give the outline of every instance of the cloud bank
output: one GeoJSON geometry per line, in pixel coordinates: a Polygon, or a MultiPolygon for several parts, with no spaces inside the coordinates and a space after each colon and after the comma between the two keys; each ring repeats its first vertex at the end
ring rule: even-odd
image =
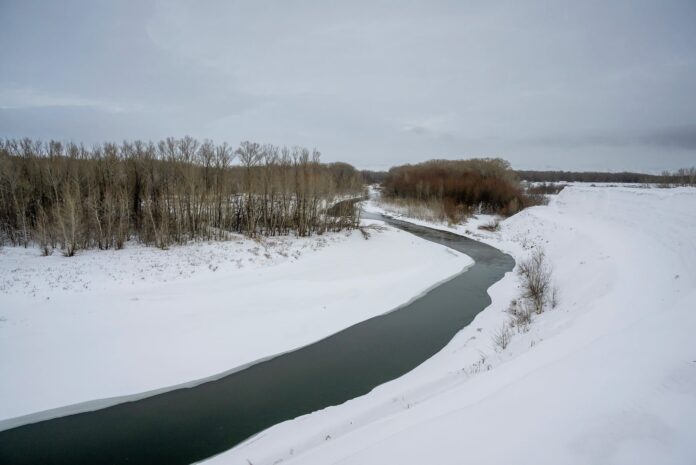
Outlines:
{"type": "Polygon", "coordinates": [[[234,143],[247,139],[291,145],[317,146],[328,160],[344,160],[361,167],[379,168],[436,157],[502,156],[519,168],[658,170],[696,164],[696,5],[693,1],[533,2],[412,2],[390,1],[364,2],[197,2],[7,1],[0,4],[0,48],[4,63],[0,70],[0,136],[70,139],[84,142],[189,135],[234,143]]]}

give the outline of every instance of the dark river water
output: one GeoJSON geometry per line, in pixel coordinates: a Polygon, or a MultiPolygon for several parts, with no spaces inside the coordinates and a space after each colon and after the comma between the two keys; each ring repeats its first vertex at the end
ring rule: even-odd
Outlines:
{"type": "MultiPolygon", "coordinates": [[[[69,465],[146,464],[191,464],[231,448],[253,435],[276,424],[365,394],[377,386],[405,374],[438,352],[490,302],[486,290],[514,266],[514,259],[490,246],[446,232],[390,220],[390,224],[415,235],[465,253],[477,263],[464,273],[436,287],[423,296],[398,310],[364,321],[310,345],[259,363],[216,380],[93,411],[66,416],[18,427],[0,432],[0,464],[64,464],[69,465]]],[[[37,372],[37,383],[51,383],[37,372]]]]}

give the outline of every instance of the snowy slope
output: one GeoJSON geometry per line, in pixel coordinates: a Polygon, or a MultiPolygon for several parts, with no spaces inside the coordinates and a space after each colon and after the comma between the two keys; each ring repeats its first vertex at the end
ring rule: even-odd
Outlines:
{"type": "Polygon", "coordinates": [[[508,318],[505,309],[518,294],[517,277],[511,273],[489,290],[494,302],[437,355],[403,377],[379,387],[366,396],[276,426],[232,450],[210,460],[211,464],[316,464],[501,464],[692,464],[696,459],[696,248],[696,189],[644,189],[573,186],[563,190],[549,206],[531,208],[503,222],[499,233],[484,233],[471,225],[454,228],[472,233],[521,259],[541,245],[554,265],[554,280],[560,291],[560,305],[535,318],[528,333],[516,333],[506,350],[495,349],[490,337],[508,318]]]}
{"type": "MultiPolygon", "coordinates": [[[[469,257],[389,227],[365,240],[360,232],[328,234],[309,238],[272,238],[258,242],[242,238],[231,242],[186,245],[166,251],[131,244],[122,251],[85,251],[70,259],[61,256],[41,257],[38,250],[6,247],[0,250],[0,420],[92,400],[137,394],[206,378],[282,352],[301,347],[355,323],[400,306],[438,282],[459,273],[472,263],[469,257]]],[[[32,418],[41,418],[108,404],[99,402],[32,418]]],[[[18,421],[0,421],[0,430],[15,425],[18,421]]]]}

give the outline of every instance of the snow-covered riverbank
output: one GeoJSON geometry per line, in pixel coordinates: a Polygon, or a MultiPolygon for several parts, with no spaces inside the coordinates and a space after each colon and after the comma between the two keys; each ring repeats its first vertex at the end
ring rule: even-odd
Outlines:
{"type": "Polygon", "coordinates": [[[405,376],[381,386],[365,396],[276,426],[247,442],[209,461],[216,464],[254,463],[341,464],[503,463],[548,464],[693,464],[696,448],[692,437],[696,427],[696,316],[696,189],[653,189],[574,186],[566,188],[548,206],[531,208],[502,222],[499,233],[477,230],[477,222],[453,228],[512,253],[519,262],[538,246],[544,248],[554,267],[554,280],[560,291],[560,305],[535,318],[528,332],[515,334],[505,351],[495,347],[491,337],[509,317],[505,310],[518,293],[516,275],[510,274],[489,289],[493,302],[441,352],[405,376]]]}
{"type": "MultiPolygon", "coordinates": [[[[133,244],[121,251],[85,251],[70,259],[61,256],[41,257],[38,250],[7,247],[0,249],[0,380],[0,420],[92,400],[135,394],[205,378],[312,342],[355,323],[400,306],[437,283],[456,274],[471,264],[471,259],[459,253],[389,227],[383,231],[372,231],[368,241],[358,231],[306,238],[271,238],[258,242],[245,239],[222,243],[194,244],[163,251],[133,244]]],[[[0,421],[0,428],[18,422],[0,421]]]]}

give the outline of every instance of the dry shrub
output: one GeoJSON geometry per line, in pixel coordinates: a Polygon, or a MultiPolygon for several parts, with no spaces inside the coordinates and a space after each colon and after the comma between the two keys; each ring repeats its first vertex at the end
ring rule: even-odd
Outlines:
{"type": "Polygon", "coordinates": [[[362,235],[365,240],[368,240],[371,236],[373,232],[381,232],[386,230],[386,227],[378,224],[370,224],[372,225],[360,226],[358,228],[362,235]]]}
{"type": "Polygon", "coordinates": [[[544,183],[528,185],[527,192],[529,194],[554,195],[559,193],[565,188],[565,184],[557,183],[544,183]]]}
{"type": "Polygon", "coordinates": [[[554,285],[551,290],[550,303],[552,309],[554,309],[558,306],[559,302],[559,292],[558,287],[554,285]]]}
{"type": "Polygon", "coordinates": [[[452,225],[459,224],[466,220],[470,216],[472,212],[472,208],[465,205],[461,203],[456,203],[453,199],[449,198],[444,198],[442,201],[442,208],[449,224],[452,225]]]}
{"type": "Polygon", "coordinates": [[[538,206],[548,205],[550,199],[546,195],[539,193],[525,193],[525,207],[529,207],[538,206]]]}
{"type": "Polygon", "coordinates": [[[525,332],[532,320],[533,309],[527,300],[512,300],[507,311],[511,316],[512,320],[511,321],[512,326],[518,327],[521,331],[525,332]]]}
{"type": "Polygon", "coordinates": [[[447,216],[444,211],[442,203],[434,199],[426,201],[418,201],[414,199],[386,198],[382,197],[380,201],[380,206],[390,213],[402,215],[412,218],[437,223],[447,221],[447,216]]]}
{"type": "Polygon", "coordinates": [[[552,269],[547,261],[543,250],[537,248],[528,259],[519,264],[518,273],[521,278],[522,292],[522,297],[531,303],[535,313],[539,314],[543,312],[544,307],[550,298],[552,269]]]}
{"type": "Polygon", "coordinates": [[[508,324],[503,324],[492,336],[492,341],[495,347],[501,350],[505,350],[509,344],[512,337],[512,333],[510,329],[508,324]]]}
{"type": "Polygon", "coordinates": [[[387,198],[411,199],[421,202],[436,200],[442,203],[445,214],[450,220],[458,220],[459,216],[473,210],[510,215],[516,213],[525,206],[524,194],[508,162],[501,159],[471,159],[469,160],[435,160],[415,165],[405,165],[392,168],[383,183],[383,193],[387,198]]]}
{"type": "Polygon", "coordinates": [[[500,219],[496,218],[485,224],[479,225],[479,229],[488,231],[493,232],[499,231],[500,229],[500,219]]]}

